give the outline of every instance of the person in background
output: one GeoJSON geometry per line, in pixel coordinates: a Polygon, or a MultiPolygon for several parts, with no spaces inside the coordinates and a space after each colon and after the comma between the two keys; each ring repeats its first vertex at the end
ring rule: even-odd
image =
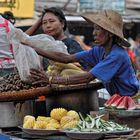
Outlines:
{"type": "Polygon", "coordinates": [[[134,54],[140,66],[140,34],[137,34],[135,41],[135,47],[133,49],[134,54]]]}
{"type": "Polygon", "coordinates": [[[131,45],[131,47],[130,48],[126,48],[127,51],[130,57],[131,61],[136,73],[138,79],[140,80],[140,34],[136,34],[138,35],[136,37],[134,41],[132,38],[129,38],[128,40],[131,45]]]}
{"type": "Polygon", "coordinates": [[[16,20],[12,12],[10,11],[5,11],[2,15],[2,17],[6,19],[12,23],[14,25],[16,22],[16,20]]]}
{"type": "Polygon", "coordinates": [[[81,35],[77,35],[76,34],[75,39],[79,44],[80,42],[80,44],[84,51],[85,50],[90,50],[91,48],[91,46],[87,45],[84,41],[83,37],[79,36],[81,35]]]}
{"type": "Polygon", "coordinates": [[[7,36],[7,33],[13,28],[14,28],[13,24],[15,23],[15,19],[13,14],[11,13],[13,12],[7,11],[5,12],[3,13],[5,14],[1,14],[0,17],[0,77],[2,77],[15,71],[15,62],[13,54],[13,50],[12,45],[9,40],[7,36]]]}
{"type": "MultiPolygon", "coordinates": [[[[25,32],[29,35],[32,35],[41,25],[44,33],[49,35],[53,37],[57,40],[63,41],[67,48],[69,54],[73,54],[77,52],[83,51],[83,50],[78,42],[72,39],[73,38],[69,38],[65,35],[65,31],[67,28],[67,22],[63,12],[62,13],[61,9],[55,7],[51,7],[49,8],[44,10],[44,11],[41,18],[32,26],[25,32]]],[[[48,63],[46,59],[42,59],[44,60],[44,69],[46,69],[48,65],[48,63]]]]}
{"type": "Polygon", "coordinates": [[[61,53],[44,51],[38,48],[33,47],[36,51],[39,54],[52,60],[64,63],[77,62],[82,62],[93,67],[90,70],[84,73],[80,74],[76,74],[68,77],[54,76],[48,76],[45,72],[41,70],[31,69],[31,76],[33,84],[41,83],[52,84],[75,84],[88,83],[96,78],[102,81],[103,84],[111,96],[117,93],[123,96],[133,96],[138,92],[139,88],[139,82],[136,77],[133,67],[132,67],[130,58],[127,52],[123,46],[128,47],[131,45],[124,39],[123,30],[123,23],[121,15],[115,11],[111,10],[105,10],[99,12],[95,14],[87,14],[81,15],[85,20],[94,26],[94,30],[93,33],[96,45],[91,49],[87,51],[83,51],[72,55],[68,55],[61,53]]]}
{"type": "Polygon", "coordinates": [[[136,58],[133,51],[129,48],[127,47],[126,49],[130,58],[130,59],[132,63],[132,65],[134,69],[138,79],[140,80],[140,72],[139,74],[140,70],[140,66],[139,63],[136,58]]]}

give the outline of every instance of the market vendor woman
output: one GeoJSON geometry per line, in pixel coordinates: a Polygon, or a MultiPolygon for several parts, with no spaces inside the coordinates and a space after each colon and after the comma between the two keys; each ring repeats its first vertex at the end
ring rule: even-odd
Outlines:
{"type": "Polygon", "coordinates": [[[124,39],[123,32],[123,23],[121,15],[116,12],[112,10],[107,10],[94,14],[87,14],[83,15],[83,18],[88,22],[94,25],[94,29],[93,34],[95,38],[95,42],[97,45],[90,50],[81,52],[71,55],[67,55],[62,53],[54,52],[46,52],[40,49],[32,47],[36,50],[36,52],[39,54],[52,60],[65,63],[76,62],[81,62],[87,65],[87,67],[92,67],[91,69],[86,72],[81,74],[77,74],[67,77],[60,77],[58,76],[50,77],[44,72],[40,70],[36,70],[32,69],[31,71],[33,83],[35,84],[41,82],[48,84],[73,84],[88,83],[96,78],[102,81],[105,87],[111,95],[117,93],[124,96],[126,95],[128,96],[132,96],[136,94],[138,92],[139,88],[139,83],[137,79],[129,57],[126,51],[123,47],[128,47],[131,45],[124,39]]]}

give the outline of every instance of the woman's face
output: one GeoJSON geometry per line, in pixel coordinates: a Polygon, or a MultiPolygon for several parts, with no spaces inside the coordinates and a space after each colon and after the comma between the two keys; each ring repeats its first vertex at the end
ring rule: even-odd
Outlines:
{"type": "Polygon", "coordinates": [[[103,46],[107,44],[109,40],[112,35],[112,34],[105,30],[99,26],[95,24],[94,25],[94,32],[93,30],[94,39],[95,43],[99,45],[103,45],[103,46]]]}
{"type": "Polygon", "coordinates": [[[63,30],[64,24],[61,22],[60,21],[57,16],[56,16],[52,13],[51,12],[47,12],[44,16],[42,20],[42,28],[44,32],[45,33],[49,35],[55,37],[53,38],[58,39],[61,34],[62,32],[63,34],[63,30]]]}

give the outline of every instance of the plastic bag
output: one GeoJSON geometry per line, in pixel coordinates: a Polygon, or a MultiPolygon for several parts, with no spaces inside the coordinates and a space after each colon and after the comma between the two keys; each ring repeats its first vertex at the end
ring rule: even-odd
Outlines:
{"type": "MultiPolygon", "coordinates": [[[[41,34],[37,35],[28,37],[25,41],[24,39],[24,43],[30,45],[28,46],[32,46],[43,49],[43,50],[48,51],[62,52],[66,54],[68,54],[67,48],[66,46],[62,41],[56,40],[52,37],[48,35],[44,34],[41,34]]],[[[49,62],[52,66],[55,62],[53,61],[48,59],[49,62]]]]}
{"type": "MultiPolygon", "coordinates": [[[[15,28],[9,32],[9,38],[12,40],[14,48],[14,52],[15,60],[20,76],[22,80],[26,80],[27,78],[30,74],[30,68],[39,68],[40,66],[39,57],[35,51],[31,48],[27,46],[32,46],[40,48],[44,50],[51,51],[64,52],[62,53],[68,54],[67,48],[63,42],[61,41],[56,40],[52,37],[48,35],[44,34],[34,35],[35,36],[30,36],[24,33],[22,30],[15,28]],[[27,44],[25,45],[21,44],[21,42],[27,44]]],[[[54,62],[49,60],[49,61],[52,65],[54,62]]]]}
{"type": "Polygon", "coordinates": [[[21,44],[19,40],[15,37],[17,36],[9,36],[10,40],[11,39],[13,46],[13,50],[16,66],[19,73],[20,77],[22,81],[30,81],[30,69],[33,68],[37,69],[41,68],[41,64],[39,55],[35,52],[35,50],[31,48],[26,45],[21,44]]]}
{"type": "Polygon", "coordinates": [[[67,48],[65,44],[62,41],[56,40],[52,37],[46,34],[40,34],[32,36],[30,36],[23,32],[22,30],[16,28],[12,30],[11,31],[9,34],[10,38],[15,38],[21,42],[26,44],[27,45],[32,46],[43,49],[43,50],[52,51],[62,52],[66,54],[68,54],[67,48]]]}
{"type": "MultiPolygon", "coordinates": [[[[15,67],[15,62],[13,58],[13,55],[11,49],[11,45],[13,44],[11,44],[9,39],[7,35],[9,31],[13,28],[15,27],[7,20],[5,22],[5,20],[0,14],[0,57],[1,61],[0,66],[1,70],[3,67],[4,69],[11,68],[15,67]]],[[[3,75],[2,73],[1,75],[3,75]]]]}
{"type": "Polygon", "coordinates": [[[25,81],[29,81],[30,79],[30,69],[33,68],[37,69],[41,68],[41,64],[39,55],[33,50],[35,49],[30,48],[25,45],[21,44],[18,44],[18,46],[14,47],[14,53],[16,65],[20,76],[21,80],[25,81]]]}

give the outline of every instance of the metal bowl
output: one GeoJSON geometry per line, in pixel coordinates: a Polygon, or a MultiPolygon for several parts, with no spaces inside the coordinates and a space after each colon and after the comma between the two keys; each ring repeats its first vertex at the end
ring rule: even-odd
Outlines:
{"type": "Polygon", "coordinates": [[[105,135],[103,133],[91,132],[75,132],[65,131],[66,135],[71,138],[73,139],[77,139],[78,140],[78,139],[83,140],[96,140],[101,138],[105,135]]]}
{"type": "Polygon", "coordinates": [[[39,129],[28,129],[24,128],[21,126],[18,127],[21,129],[22,129],[22,131],[30,135],[36,135],[41,136],[45,136],[49,135],[63,133],[58,130],[53,130],[39,129]]]}
{"type": "Polygon", "coordinates": [[[123,118],[134,117],[140,117],[140,110],[124,110],[110,109],[106,109],[104,110],[109,111],[109,114],[114,116],[123,118]]]}

